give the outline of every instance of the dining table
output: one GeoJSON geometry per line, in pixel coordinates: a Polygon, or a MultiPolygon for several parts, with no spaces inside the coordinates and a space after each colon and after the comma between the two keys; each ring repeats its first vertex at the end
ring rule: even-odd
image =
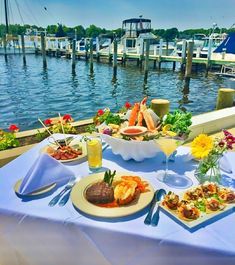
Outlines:
{"type": "MultiPolygon", "coordinates": [[[[200,225],[194,229],[189,229],[161,209],[159,213],[159,222],[157,226],[145,225],[144,221],[149,209],[149,205],[130,215],[109,218],[105,217],[98,217],[83,212],[73,205],[71,199],[62,207],[57,205],[53,207],[47,206],[51,199],[61,191],[64,186],[60,186],[47,193],[40,196],[19,196],[15,193],[14,186],[17,181],[25,176],[38,157],[42,149],[49,143],[47,138],[17,158],[0,169],[0,265],[57,265],[61,264],[94,265],[179,265],[187,264],[194,265],[200,264],[227,265],[235,265],[235,214],[233,209],[200,225]]],[[[138,162],[132,160],[124,161],[120,155],[112,154],[112,150],[109,146],[103,151],[102,170],[115,170],[119,172],[130,172],[148,181],[155,190],[163,188],[167,191],[172,191],[178,194],[184,191],[185,187],[175,188],[168,186],[156,178],[157,171],[165,168],[163,152],[160,152],[154,157],[138,162]]],[[[174,162],[169,162],[169,169],[191,178],[194,186],[199,184],[193,173],[199,163],[189,157],[189,147],[180,146],[174,162]]],[[[87,159],[80,161],[74,161],[65,164],[80,180],[90,175],[87,159]]],[[[229,184],[234,185],[235,173],[222,172],[222,177],[230,180],[229,184]]],[[[61,139],[63,134],[54,134],[54,139],[61,139]]],[[[83,137],[76,134],[77,138],[83,137]]]]}

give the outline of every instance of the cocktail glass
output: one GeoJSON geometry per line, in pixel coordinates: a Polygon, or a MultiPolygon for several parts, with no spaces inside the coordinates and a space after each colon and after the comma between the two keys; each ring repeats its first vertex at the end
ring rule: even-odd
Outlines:
{"type": "Polygon", "coordinates": [[[162,182],[171,187],[176,188],[185,188],[190,187],[193,183],[191,179],[184,175],[180,175],[175,172],[171,171],[169,171],[168,167],[168,163],[170,155],[176,150],[178,146],[182,144],[184,140],[182,139],[183,138],[166,136],[167,137],[159,137],[161,138],[155,140],[155,144],[159,147],[166,157],[165,169],[166,170],[162,171],[163,170],[157,171],[157,179],[162,182]]]}

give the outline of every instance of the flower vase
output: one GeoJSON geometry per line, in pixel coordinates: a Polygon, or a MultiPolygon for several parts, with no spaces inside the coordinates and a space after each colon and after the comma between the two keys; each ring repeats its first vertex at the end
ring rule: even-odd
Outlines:
{"type": "Polygon", "coordinates": [[[195,172],[195,176],[198,180],[200,184],[204,183],[205,181],[214,182],[221,184],[221,175],[219,163],[220,156],[210,156],[200,161],[198,167],[195,172]]]}

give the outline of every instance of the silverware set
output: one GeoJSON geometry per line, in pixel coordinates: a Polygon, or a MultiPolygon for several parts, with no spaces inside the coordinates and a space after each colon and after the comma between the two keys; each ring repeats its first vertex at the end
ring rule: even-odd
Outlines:
{"type": "Polygon", "coordinates": [[[157,226],[157,225],[159,221],[159,207],[157,203],[161,201],[164,197],[166,195],[166,191],[164,189],[160,189],[155,191],[154,196],[150,204],[150,208],[148,213],[144,221],[145,224],[148,225],[157,226]],[[156,204],[156,210],[154,214],[153,216],[153,211],[155,207],[156,204]]]}
{"type": "Polygon", "coordinates": [[[59,201],[59,206],[64,206],[67,202],[70,196],[70,193],[72,188],[75,184],[76,182],[76,178],[72,178],[67,184],[62,191],[51,200],[48,205],[51,207],[55,206],[59,201]]]}

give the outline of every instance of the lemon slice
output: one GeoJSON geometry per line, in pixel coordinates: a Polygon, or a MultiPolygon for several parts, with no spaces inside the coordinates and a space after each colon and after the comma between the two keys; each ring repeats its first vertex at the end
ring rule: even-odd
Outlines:
{"type": "Polygon", "coordinates": [[[100,143],[99,142],[99,141],[95,139],[93,139],[89,141],[88,144],[90,146],[94,146],[100,143]]]}
{"type": "Polygon", "coordinates": [[[171,124],[167,124],[163,126],[162,131],[165,132],[170,131],[170,130],[172,126],[171,124]]]}
{"type": "Polygon", "coordinates": [[[166,131],[165,133],[169,136],[173,137],[177,135],[175,132],[171,131],[166,131]]]}

